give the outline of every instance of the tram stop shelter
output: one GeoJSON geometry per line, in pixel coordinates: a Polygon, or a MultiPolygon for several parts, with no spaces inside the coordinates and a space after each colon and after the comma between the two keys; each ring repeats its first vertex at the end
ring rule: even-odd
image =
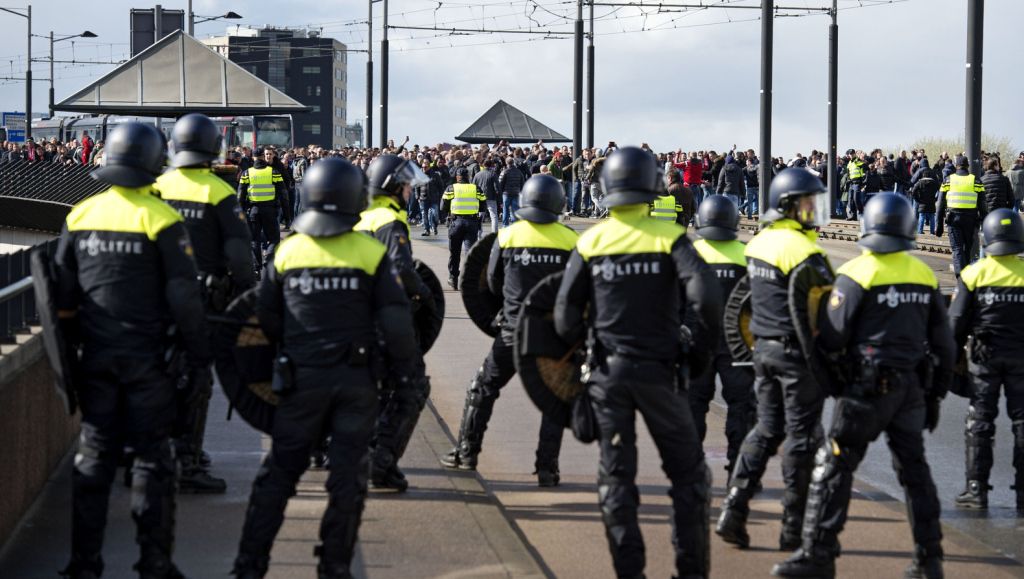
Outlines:
{"type": "Polygon", "coordinates": [[[552,129],[501,99],[486,112],[461,134],[455,138],[460,141],[472,144],[489,144],[504,140],[510,143],[536,143],[539,139],[549,143],[571,142],[571,139],[552,129]]]}
{"type": "Polygon", "coordinates": [[[150,117],[177,117],[192,113],[201,113],[211,116],[268,115],[310,112],[311,108],[300,103],[182,31],[176,30],[91,84],[56,104],[54,110],[92,114],[128,115],[150,117]]]}

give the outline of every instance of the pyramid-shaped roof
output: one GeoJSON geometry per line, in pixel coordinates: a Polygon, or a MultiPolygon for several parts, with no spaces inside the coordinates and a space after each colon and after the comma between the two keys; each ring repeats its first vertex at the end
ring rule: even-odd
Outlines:
{"type": "Polygon", "coordinates": [[[460,135],[455,138],[463,142],[474,144],[493,143],[499,140],[505,140],[511,143],[533,143],[541,139],[547,142],[568,142],[572,140],[555,131],[502,100],[501,99],[460,135]]]}
{"type": "Polygon", "coordinates": [[[176,30],[98,80],[55,105],[54,110],[89,113],[152,116],[178,116],[195,112],[211,115],[242,115],[299,113],[311,110],[182,31],[176,30]]]}

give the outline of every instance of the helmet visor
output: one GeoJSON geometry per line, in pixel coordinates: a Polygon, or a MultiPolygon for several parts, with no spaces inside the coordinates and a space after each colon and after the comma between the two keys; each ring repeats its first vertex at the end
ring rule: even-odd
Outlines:
{"type": "Polygon", "coordinates": [[[823,191],[815,194],[803,195],[798,198],[796,205],[796,212],[795,219],[805,227],[821,227],[826,225],[830,222],[831,216],[831,197],[828,191],[823,191]]]}
{"type": "Polygon", "coordinates": [[[385,185],[386,189],[393,185],[409,185],[413,187],[419,187],[427,184],[430,180],[429,178],[416,163],[407,160],[400,165],[388,179],[385,185]]]}

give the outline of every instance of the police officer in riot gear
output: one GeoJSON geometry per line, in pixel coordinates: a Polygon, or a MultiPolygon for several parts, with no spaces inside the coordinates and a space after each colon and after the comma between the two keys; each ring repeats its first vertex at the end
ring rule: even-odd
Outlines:
{"type": "MultiPolygon", "coordinates": [[[[515,375],[513,333],[523,301],[534,286],[547,275],[564,269],[569,255],[576,244],[578,233],[557,222],[565,201],[561,182],[549,175],[537,175],[527,180],[520,195],[520,209],[515,213],[518,220],[510,226],[500,230],[488,262],[487,279],[492,293],[504,297],[503,316],[500,333],[494,340],[491,350],[469,386],[456,446],[440,461],[446,467],[474,471],[488,422],[501,390],[515,375]]],[[[540,487],[556,486],[559,481],[558,457],[564,428],[543,416],[540,429],[535,466],[540,487]]]]}
{"type": "Polygon", "coordinates": [[[1024,225],[1019,214],[1009,209],[997,209],[987,215],[982,225],[986,257],[963,269],[950,309],[950,318],[959,352],[970,338],[969,372],[971,377],[971,402],[966,419],[965,434],[967,487],[955,502],[961,508],[986,509],[988,504],[989,476],[992,467],[995,426],[1001,388],[1005,394],[1007,412],[1012,422],[1013,438],[1013,463],[1015,470],[1016,509],[1024,515],[1024,360],[1024,265],[1016,255],[1024,251],[1024,225]]]}
{"type": "MultiPolygon", "coordinates": [[[[373,160],[366,171],[371,199],[369,208],[363,212],[354,229],[369,233],[386,246],[391,263],[398,273],[413,308],[436,306],[431,292],[415,270],[405,211],[413,187],[426,183],[427,179],[415,162],[393,155],[381,155],[373,160]]],[[[429,381],[423,380],[407,384],[401,389],[389,384],[378,422],[371,469],[371,482],[375,488],[390,488],[404,493],[409,484],[397,464],[410,440],[417,421],[429,395],[429,381]]]]}
{"type": "Polygon", "coordinates": [[[239,178],[238,191],[239,202],[248,219],[252,237],[252,249],[256,270],[260,271],[264,264],[264,249],[275,246],[280,242],[279,213],[283,204],[287,223],[291,221],[287,191],[282,175],[270,165],[274,158],[273,150],[266,150],[257,155],[253,166],[242,172],[239,178]]]}
{"type": "MultiPolygon", "coordinates": [[[[692,379],[688,393],[690,406],[702,443],[706,434],[706,415],[715,392],[716,378],[721,381],[723,398],[727,404],[725,429],[727,441],[727,471],[731,472],[743,440],[756,421],[756,402],[752,387],[754,376],[752,368],[733,365],[733,359],[722,335],[707,371],[692,379]]],[[[696,216],[696,231],[701,238],[693,244],[695,249],[715,273],[723,296],[728,296],[746,273],[745,245],[738,240],[739,211],[734,201],[725,195],[710,195],[700,204],[696,216]]]]}
{"type": "Polygon", "coordinates": [[[390,370],[398,382],[420,379],[422,363],[416,345],[408,303],[383,244],[369,236],[352,230],[367,202],[366,179],[362,171],[342,158],[318,160],[306,173],[302,186],[306,211],[293,222],[295,232],[279,245],[258,290],[257,314],[265,333],[280,346],[274,381],[281,400],[275,412],[271,448],[255,479],[234,569],[235,576],[246,579],[263,577],[267,570],[271,548],[284,518],[285,507],[310,461],[311,452],[325,434],[330,436],[327,489],[330,496],[320,529],[321,544],[314,551],[319,558],[319,579],[351,578],[350,568],[366,494],[370,439],[377,416],[378,396],[371,364],[380,329],[387,346],[390,370]]]}
{"type": "Polygon", "coordinates": [[[449,186],[443,194],[441,212],[449,214],[449,226],[448,230],[449,240],[449,285],[455,290],[459,288],[460,265],[463,242],[474,242],[479,238],[481,225],[480,216],[485,210],[486,196],[470,181],[469,170],[461,166],[456,173],[456,182],[449,186]]]}
{"type": "Polygon", "coordinates": [[[134,450],[132,506],[141,556],[135,567],[141,577],[158,579],[183,577],[171,562],[173,550],[176,471],[171,436],[175,412],[175,385],[168,377],[164,360],[168,323],[175,323],[188,360],[189,385],[209,380],[210,357],[191,246],[181,215],[151,192],[165,158],[164,138],[153,125],[131,122],[114,128],[106,141],[105,166],[91,174],[111,188],[78,204],[67,217],[55,259],[57,267],[57,307],[67,335],[81,337],[82,351],[77,386],[82,414],[82,430],[72,476],[72,559],[64,574],[74,579],[99,578],[104,566],[101,554],[110,489],[123,448],[128,445],[134,450]]]}
{"type": "Polygon", "coordinates": [[[750,499],[757,490],[768,461],[784,440],[782,468],[785,487],[782,502],[784,507],[780,545],[781,550],[792,550],[799,546],[801,524],[816,451],[822,440],[821,415],[825,394],[809,367],[799,337],[799,329],[790,308],[792,291],[807,291],[813,277],[831,281],[832,271],[827,257],[817,243],[813,227],[826,223],[830,212],[827,192],[819,178],[802,168],[791,168],[781,172],[770,182],[769,209],[761,219],[767,225],[748,243],[745,252],[751,289],[752,318],[750,328],[756,339],[754,362],[758,421],[742,443],[716,530],[725,541],[745,548],[750,545],[746,527],[750,499]]]}
{"type": "MultiPolygon", "coordinates": [[[[233,296],[252,286],[254,282],[249,230],[231,187],[211,171],[210,165],[221,153],[221,135],[215,124],[206,115],[190,114],[178,120],[171,134],[173,153],[171,164],[175,169],[159,177],[155,186],[161,198],[181,213],[195,253],[200,291],[207,313],[221,313],[233,296]]],[[[210,476],[204,463],[203,441],[210,398],[212,394],[212,380],[189,388],[179,389],[179,393],[190,392],[190,398],[180,400],[174,435],[177,456],[181,466],[179,490],[183,492],[222,493],[226,490],[225,480],[210,476]]]]}
{"type": "Polygon", "coordinates": [[[678,574],[683,577],[707,577],[709,570],[708,521],[710,478],[685,394],[686,365],[695,362],[692,349],[689,358],[679,330],[687,312],[692,312],[694,345],[717,343],[721,322],[721,301],[715,276],[693,248],[680,225],[649,218],[649,205],[664,187],[663,175],[654,156],[639,148],[625,147],[610,154],[601,171],[604,204],[611,208],[611,218],[584,232],[571,255],[557,297],[554,314],[557,331],[569,344],[588,338],[590,371],[586,381],[600,434],[599,498],[615,571],[619,577],[641,577],[645,566],[644,546],[636,513],[640,494],[635,484],[637,469],[635,412],[641,412],[661,454],[663,468],[671,483],[669,492],[673,505],[673,539],[678,574]]]}
{"type": "Polygon", "coordinates": [[[924,262],[908,253],[914,247],[915,213],[904,195],[883,193],[868,201],[863,212],[860,244],[866,252],[840,267],[830,297],[819,318],[818,344],[826,352],[837,357],[850,381],[837,390],[838,399],[826,442],[818,451],[803,525],[802,546],[791,558],[772,569],[775,576],[833,578],[840,549],[838,537],[844,526],[849,505],[853,475],[872,441],[885,431],[898,480],[904,488],[915,549],[906,577],[941,578],[943,553],[941,545],[940,504],[925,456],[922,429],[934,430],[938,420],[938,406],[948,387],[956,353],[943,302],[934,273],[924,262]]]}

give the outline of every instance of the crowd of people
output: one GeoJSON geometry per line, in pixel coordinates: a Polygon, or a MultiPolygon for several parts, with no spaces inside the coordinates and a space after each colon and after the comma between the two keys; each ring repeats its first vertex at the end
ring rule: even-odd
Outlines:
{"type": "Polygon", "coordinates": [[[34,163],[49,163],[63,165],[101,165],[103,161],[104,142],[95,140],[84,130],[80,138],[73,138],[65,142],[61,142],[55,137],[45,140],[37,141],[29,137],[24,143],[9,141],[0,141],[0,164],[23,162],[34,163]]]}

